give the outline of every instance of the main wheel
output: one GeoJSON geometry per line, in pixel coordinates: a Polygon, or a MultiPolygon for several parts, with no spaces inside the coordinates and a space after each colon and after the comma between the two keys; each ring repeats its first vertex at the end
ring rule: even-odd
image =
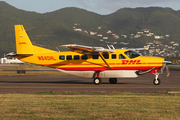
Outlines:
{"type": "Polygon", "coordinates": [[[158,80],[154,79],[153,81],[154,85],[159,85],[161,82],[159,78],[156,79],[158,80]]]}
{"type": "Polygon", "coordinates": [[[101,78],[97,77],[95,78],[94,79],[94,84],[96,85],[100,85],[102,81],[101,82],[101,78]]]}
{"type": "Polygon", "coordinates": [[[109,83],[112,84],[116,84],[117,82],[117,78],[109,78],[109,83]]]}

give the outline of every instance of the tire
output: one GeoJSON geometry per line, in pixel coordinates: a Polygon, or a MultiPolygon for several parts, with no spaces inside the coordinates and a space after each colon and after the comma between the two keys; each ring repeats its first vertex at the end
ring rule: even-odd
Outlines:
{"type": "Polygon", "coordinates": [[[158,80],[154,79],[153,81],[154,85],[160,85],[161,82],[159,78],[156,79],[158,80]]]}
{"type": "Polygon", "coordinates": [[[94,79],[94,84],[96,85],[100,85],[102,81],[101,82],[101,78],[97,77],[95,78],[94,79]]]}
{"type": "Polygon", "coordinates": [[[116,84],[117,82],[117,78],[109,78],[109,83],[112,84],[116,84]]]}

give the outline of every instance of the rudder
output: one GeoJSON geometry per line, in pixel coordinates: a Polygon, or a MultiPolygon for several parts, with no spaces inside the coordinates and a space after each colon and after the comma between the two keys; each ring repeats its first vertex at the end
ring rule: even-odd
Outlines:
{"type": "Polygon", "coordinates": [[[40,47],[33,45],[28,36],[23,26],[24,25],[15,25],[15,29],[16,45],[16,54],[19,55],[23,56],[27,56],[35,54],[44,53],[50,53],[57,52],[49,49],[48,49],[40,47]]]}
{"type": "Polygon", "coordinates": [[[23,26],[24,25],[15,25],[15,31],[16,45],[16,53],[19,54],[29,55],[33,54],[33,46],[23,26]]]}

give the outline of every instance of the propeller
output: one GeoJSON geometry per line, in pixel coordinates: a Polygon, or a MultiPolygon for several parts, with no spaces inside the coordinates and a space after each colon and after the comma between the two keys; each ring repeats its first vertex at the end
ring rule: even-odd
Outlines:
{"type": "Polygon", "coordinates": [[[164,60],[164,64],[162,68],[161,69],[161,73],[162,75],[164,70],[166,67],[167,76],[168,78],[170,74],[168,66],[168,64],[172,64],[170,63],[172,62],[166,59],[164,60]]]}

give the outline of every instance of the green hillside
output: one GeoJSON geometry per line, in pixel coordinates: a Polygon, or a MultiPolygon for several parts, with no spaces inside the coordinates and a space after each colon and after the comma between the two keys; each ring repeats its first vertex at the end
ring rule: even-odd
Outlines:
{"type": "Polygon", "coordinates": [[[100,44],[100,42],[95,38],[87,34],[80,32],[76,32],[73,30],[64,25],[65,24],[54,22],[47,22],[27,32],[29,34],[30,38],[35,45],[46,45],[44,46],[52,49],[56,49],[55,46],[66,44],[74,44],[74,43],[90,45],[94,45],[95,43],[100,44]]]}
{"type": "Polygon", "coordinates": [[[46,18],[47,21],[54,21],[58,22],[63,23],[69,27],[71,28],[74,23],[78,23],[84,26],[85,29],[89,29],[93,27],[98,27],[96,26],[101,25],[102,20],[102,16],[98,14],[91,12],[81,9],[72,7],[68,8],[64,8],[50,13],[47,13],[43,14],[43,17],[46,18]]]}
{"type": "Polygon", "coordinates": [[[139,38],[135,39],[131,39],[131,34],[136,34],[143,31],[143,29],[148,29],[156,35],[162,36],[169,34],[170,37],[160,41],[166,44],[170,41],[174,41],[180,43],[180,33],[179,35],[180,27],[180,11],[175,11],[170,8],[151,7],[147,8],[138,8],[132,9],[128,8],[120,9],[112,14],[106,15],[101,15],[81,9],[77,8],[69,7],[71,8],[65,8],[52,12],[41,14],[35,12],[31,12],[18,9],[6,3],[7,2],[0,1],[0,57],[4,54],[15,50],[15,46],[14,25],[19,24],[23,24],[30,38],[34,44],[52,49],[56,49],[57,46],[65,44],[69,44],[74,43],[86,45],[97,46],[101,46],[105,47],[107,43],[118,42],[115,46],[120,47],[124,46],[119,44],[121,42],[126,42],[131,43],[126,47],[143,47],[147,41],[153,41],[155,37],[149,37],[143,36],[139,38]],[[103,35],[103,37],[97,37],[97,35],[89,35],[90,31],[96,32],[103,35]],[[107,33],[108,29],[112,31],[112,33],[117,35],[120,37],[115,39],[112,35],[107,33]],[[75,28],[81,28],[82,32],[78,32],[73,30],[75,28]],[[108,37],[108,40],[100,41],[104,37],[108,37]],[[121,35],[127,35],[127,38],[122,38],[121,35]],[[87,31],[88,34],[83,32],[83,31],[87,31]],[[98,29],[99,26],[102,29],[98,29]]]}
{"type": "Polygon", "coordinates": [[[122,34],[134,33],[138,31],[142,31],[142,29],[149,29],[153,30],[157,34],[172,34],[172,35],[176,40],[178,38],[179,34],[177,34],[180,29],[180,12],[172,10],[173,9],[167,8],[150,7],[148,8],[139,8],[131,9],[129,8],[121,9],[112,14],[109,15],[105,17],[109,27],[115,30],[117,33],[122,34]]]}

